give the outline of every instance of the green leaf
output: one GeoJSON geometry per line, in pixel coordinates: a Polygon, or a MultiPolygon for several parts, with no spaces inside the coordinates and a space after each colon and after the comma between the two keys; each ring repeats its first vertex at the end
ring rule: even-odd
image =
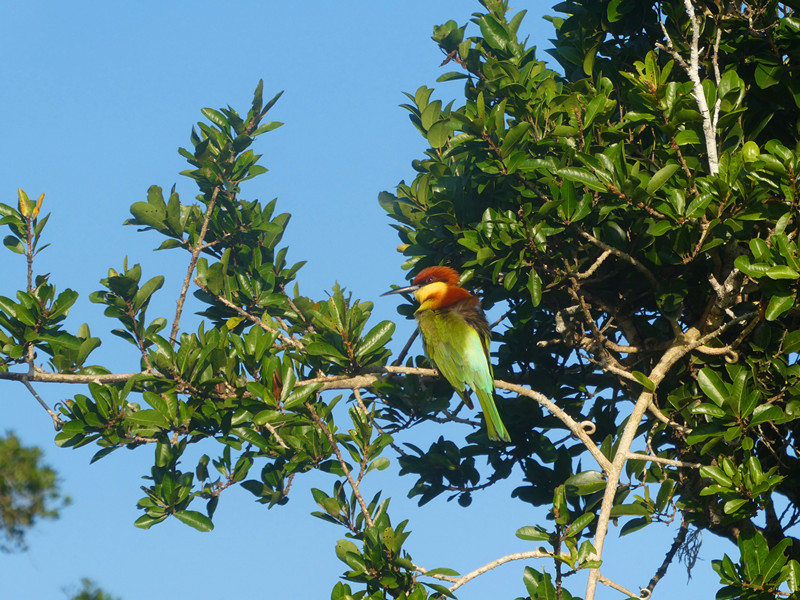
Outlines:
{"type": "Polygon", "coordinates": [[[732,514],[736,512],[750,501],[747,499],[733,499],[726,502],[723,506],[723,511],[727,514],[732,514]]]}
{"type": "Polygon", "coordinates": [[[371,329],[363,339],[357,350],[357,357],[360,358],[370,353],[376,349],[384,346],[391,338],[395,329],[395,324],[387,320],[379,323],[371,329]]]}
{"type": "Polygon", "coordinates": [[[184,510],[173,513],[175,517],[185,524],[201,532],[209,532],[213,530],[214,526],[210,518],[200,512],[192,510],[184,510]]]}
{"type": "Polygon", "coordinates": [[[651,392],[655,390],[655,385],[645,374],[638,371],[633,371],[632,374],[635,379],[647,390],[651,392]]]}
{"type": "Polygon", "coordinates": [[[649,525],[652,521],[649,517],[643,516],[628,520],[620,529],[619,535],[622,536],[629,534],[644,528],[649,525]]]}
{"type": "Polygon", "coordinates": [[[142,529],[148,529],[154,525],[163,521],[166,519],[167,515],[165,512],[162,516],[155,517],[147,514],[143,515],[137,519],[134,523],[135,526],[142,529]]]}
{"type": "Polygon", "coordinates": [[[584,471],[569,477],[565,482],[568,491],[581,496],[591,494],[604,489],[606,485],[606,480],[604,475],[599,471],[584,471]]]}
{"type": "Polygon", "coordinates": [[[530,295],[533,306],[536,307],[540,304],[542,297],[542,280],[536,271],[531,270],[528,279],[527,288],[530,295]]]}
{"type": "Polygon", "coordinates": [[[651,178],[646,187],[647,194],[653,195],[657,191],[671,178],[674,173],[680,169],[679,164],[670,163],[657,171],[651,178]]]}
{"type": "Polygon", "coordinates": [[[146,409],[130,413],[127,417],[127,420],[139,425],[146,426],[153,426],[165,428],[169,428],[169,423],[165,417],[156,410],[146,409]]]}
{"type": "Polygon", "coordinates": [[[289,396],[284,400],[283,404],[285,408],[289,409],[304,403],[313,393],[321,388],[323,384],[320,383],[311,384],[302,386],[295,388],[289,396]]]}
{"type": "Polygon", "coordinates": [[[224,115],[218,111],[210,108],[202,108],[201,113],[213,123],[219,127],[220,129],[225,130],[229,127],[228,121],[224,115]]]}
{"type": "Polygon", "coordinates": [[[17,237],[10,235],[5,236],[3,242],[6,247],[13,252],[20,254],[25,254],[25,249],[21,241],[17,237]]]}
{"type": "Polygon", "coordinates": [[[777,295],[771,298],[764,314],[767,321],[773,321],[780,317],[784,313],[794,306],[794,295],[779,296],[777,295]]]}
{"type": "Polygon", "coordinates": [[[779,279],[786,279],[795,280],[800,278],[800,273],[793,269],[785,265],[777,265],[767,269],[766,276],[772,279],[778,280],[779,279]]]}
{"type": "Polygon", "coordinates": [[[482,36],[491,47],[495,49],[504,49],[510,40],[509,34],[502,25],[490,14],[481,15],[478,22],[482,36]]]}
{"type": "Polygon", "coordinates": [[[440,567],[433,569],[428,570],[422,575],[425,576],[444,575],[454,577],[460,576],[459,572],[449,568],[440,567]]]}
{"type": "Polygon", "coordinates": [[[567,535],[567,537],[572,537],[577,535],[595,519],[595,515],[591,513],[585,513],[579,517],[569,524],[567,535]]]}
{"type": "Polygon", "coordinates": [[[509,129],[504,138],[500,149],[500,153],[505,159],[527,132],[530,126],[528,122],[522,122],[509,129]]]}
{"type": "Polygon", "coordinates": [[[453,131],[449,123],[443,119],[434,123],[428,130],[427,135],[427,139],[432,148],[441,148],[445,146],[453,131]]]}
{"type": "Polygon", "coordinates": [[[703,392],[720,407],[724,406],[726,400],[730,395],[729,387],[721,378],[719,374],[711,368],[706,367],[700,370],[698,377],[698,383],[703,392]]]}
{"type": "Polygon", "coordinates": [[[130,208],[131,213],[135,219],[135,223],[145,225],[159,230],[163,229],[164,222],[166,218],[166,209],[161,207],[154,206],[153,204],[146,202],[138,202],[133,204],[130,208]]]}
{"type": "Polygon", "coordinates": [[[539,527],[533,526],[522,526],[516,532],[515,536],[523,540],[536,541],[549,541],[551,537],[551,534],[543,530],[539,527]]]}
{"type": "Polygon", "coordinates": [[[591,189],[597,191],[606,191],[606,185],[599,181],[599,179],[588,169],[577,167],[564,167],[557,170],[557,175],[558,175],[570,181],[582,184],[591,189]]]}

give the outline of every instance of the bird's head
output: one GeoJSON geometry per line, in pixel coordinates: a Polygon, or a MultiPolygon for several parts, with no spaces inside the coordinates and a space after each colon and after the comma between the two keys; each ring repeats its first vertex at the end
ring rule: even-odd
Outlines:
{"type": "Polygon", "coordinates": [[[398,293],[413,292],[415,297],[420,304],[418,311],[441,308],[459,300],[471,296],[467,291],[457,285],[460,277],[458,272],[453,268],[445,266],[432,266],[424,269],[414,278],[412,285],[395,289],[385,293],[383,295],[398,293]]]}

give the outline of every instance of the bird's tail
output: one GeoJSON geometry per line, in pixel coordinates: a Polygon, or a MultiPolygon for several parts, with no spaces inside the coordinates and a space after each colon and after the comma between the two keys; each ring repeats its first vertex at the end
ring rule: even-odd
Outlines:
{"type": "Polygon", "coordinates": [[[474,390],[479,400],[485,419],[489,438],[495,441],[512,442],[509,434],[500,416],[493,398],[492,393],[480,390],[474,390]]]}

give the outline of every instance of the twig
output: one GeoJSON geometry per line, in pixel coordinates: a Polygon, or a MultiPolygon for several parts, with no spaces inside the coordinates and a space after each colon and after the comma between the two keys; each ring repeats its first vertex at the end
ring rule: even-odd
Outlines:
{"type": "Polygon", "coordinates": [[[279,445],[285,449],[289,450],[290,448],[278,433],[275,427],[268,423],[264,423],[262,426],[270,432],[270,433],[275,439],[279,445]]]}
{"type": "Polygon", "coordinates": [[[419,334],[419,330],[415,328],[414,332],[412,334],[401,351],[398,356],[392,364],[393,366],[397,366],[401,365],[403,361],[411,346],[418,336],[419,334]]]}
{"type": "Polygon", "coordinates": [[[653,462],[683,468],[699,468],[703,465],[700,463],[689,463],[673,459],[662,457],[656,455],[644,454],[632,452],[627,452],[627,459],[632,460],[641,460],[653,462]]]}
{"type": "Polygon", "coordinates": [[[684,516],[681,523],[679,530],[670,548],[661,564],[645,589],[648,593],[649,598],[653,590],[660,579],[664,577],[677,552],[685,542],[688,532],[689,525],[684,516]]]}
{"type": "MultiPolygon", "coordinates": [[[[454,583],[448,590],[452,592],[482,574],[494,569],[503,564],[514,561],[535,558],[552,558],[552,553],[536,550],[525,552],[515,553],[504,556],[484,565],[465,575],[458,577],[454,577],[443,575],[431,575],[431,577],[442,580],[454,583]]],[[[427,570],[421,567],[415,565],[415,567],[421,574],[426,574],[427,570]]]]}
{"type": "Polygon", "coordinates": [[[201,283],[199,279],[195,276],[194,282],[203,292],[213,297],[222,304],[234,311],[242,317],[258,326],[263,330],[268,333],[277,335],[283,342],[301,351],[305,351],[305,347],[301,341],[281,333],[278,329],[271,327],[261,319],[244,310],[224,297],[214,293],[206,286],[201,283]]]}
{"type": "Polygon", "coordinates": [[[635,593],[610,580],[606,577],[600,574],[598,578],[598,581],[603,584],[627,595],[632,598],[636,598],[640,597],[640,594],[635,593]]]}
{"type": "Polygon", "coordinates": [[[574,274],[577,279],[585,279],[591,276],[599,267],[612,253],[610,249],[605,249],[601,254],[589,268],[583,272],[574,274]]]}
{"type": "Polygon", "coordinates": [[[200,232],[196,243],[191,252],[191,256],[187,272],[177,303],[176,311],[170,336],[170,343],[174,347],[176,340],[183,308],[186,298],[188,290],[196,265],[208,227],[212,213],[216,203],[216,199],[222,187],[218,184],[214,188],[207,208],[204,217],[200,232]]]}
{"type": "Polygon", "coordinates": [[[644,275],[650,284],[655,288],[658,284],[656,278],[648,268],[630,255],[598,239],[585,231],[578,231],[579,234],[591,243],[604,250],[607,250],[625,262],[631,265],[644,275]]]}
{"type": "Polygon", "coordinates": [[[603,470],[608,473],[612,465],[599,448],[589,436],[583,426],[576,421],[568,414],[549,399],[541,394],[525,387],[499,380],[494,380],[495,387],[499,389],[504,389],[532,399],[542,405],[570,429],[573,434],[581,440],[603,470]]]}
{"type": "Polygon", "coordinates": [[[24,385],[50,416],[53,421],[55,429],[59,431],[62,429],[64,422],[58,415],[57,413],[50,408],[44,400],[40,397],[31,384],[26,374],[21,380],[24,385]]]}
{"type": "Polygon", "coordinates": [[[306,402],[305,405],[310,412],[313,418],[331,444],[332,449],[338,460],[359,504],[366,523],[371,528],[374,524],[367,505],[363,497],[360,492],[358,485],[353,478],[350,470],[340,451],[337,443],[332,433],[325,423],[318,414],[310,402],[306,402]]]}

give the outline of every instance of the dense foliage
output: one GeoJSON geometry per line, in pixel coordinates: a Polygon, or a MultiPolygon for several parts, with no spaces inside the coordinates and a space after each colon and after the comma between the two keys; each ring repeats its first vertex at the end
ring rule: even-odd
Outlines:
{"type": "Polygon", "coordinates": [[[329,298],[315,301],[291,289],[302,263],[291,264],[280,242],[290,216],[240,196],[243,183],[264,171],[250,144],[280,124],[264,120],[278,97],[264,103],[260,83],[248,112],[206,109],[183,154],[200,192],[194,204],[154,186],[145,201],[133,204],[129,224],[155,231],[164,239],[159,248],[186,251],[189,265],[173,319],[146,314],[163,276],[145,277],[137,264],[111,270],[92,297],[118,325],[114,333],[131,343],[140,359],[134,374],[117,374],[87,362],[98,343],[86,326],[71,334],[61,324],[78,295],[32,273],[46,217],[39,219],[40,206],[21,192],[18,208],[0,205],[8,248],[28,258],[28,283],[15,299],[0,297],[0,377],[24,382],[57,381],[88,384],[88,394],[77,394],[51,417],[61,429],[55,440],[65,448],[96,444],[98,459],[122,447],[153,446],[156,454],[137,525],[146,528],[173,516],[200,530],[209,530],[222,490],[239,483],[268,507],[285,503],[293,478],[315,468],[335,476],[331,490],[312,490],[320,518],[345,529],[335,553],[346,565],[344,580],[333,587],[332,599],[402,597],[417,600],[453,592],[477,575],[415,566],[406,550],[407,522],[392,524],[388,499],[362,497],[360,482],[395,456],[421,504],[443,494],[466,506],[478,491],[512,475],[520,480],[511,500],[547,508],[548,520],[519,528],[518,537],[534,542],[522,578],[530,598],[574,597],[569,576],[588,569],[587,600],[601,582],[631,596],[649,597],[679,552],[691,554],[697,531],[710,531],[735,541],[739,549],[713,563],[722,583],[718,598],[797,597],[800,586],[798,394],[800,223],[797,198],[800,22],[789,3],[608,0],[570,0],[556,6],[554,55],[564,74],[550,70],[518,34],[525,12],[511,13],[505,1],[485,0],[469,26],[448,22],[434,29],[434,38],[455,70],[440,80],[464,82],[463,94],[446,104],[425,87],[408,96],[411,120],[430,144],[413,181],[379,197],[382,206],[396,223],[407,270],[445,263],[462,270],[462,280],[498,318],[494,331],[498,403],[513,443],[492,443],[474,414],[450,405],[452,390],[421,357],[399,356],[388,366],[392,322],[369,323],[372,303],[355,300],[336,286],[329,298]],[[659,572],[612,583],[601,574],[610,522],[624,535],[660,522],[680,522],[659,572]],[[448,421],[464,428],[466,438],[442,437],[425,447],[401,446],[407,431],[424,420],[448,421]],[[198,331],[182,331],[181,315],[190,290],[204,307],[198,331]],[[207,452],[192,471],[183,468],[187,446],[201,443],[207,452]],[[50,371],[34,366],[36,352],[49,357],[50,371]]]}

